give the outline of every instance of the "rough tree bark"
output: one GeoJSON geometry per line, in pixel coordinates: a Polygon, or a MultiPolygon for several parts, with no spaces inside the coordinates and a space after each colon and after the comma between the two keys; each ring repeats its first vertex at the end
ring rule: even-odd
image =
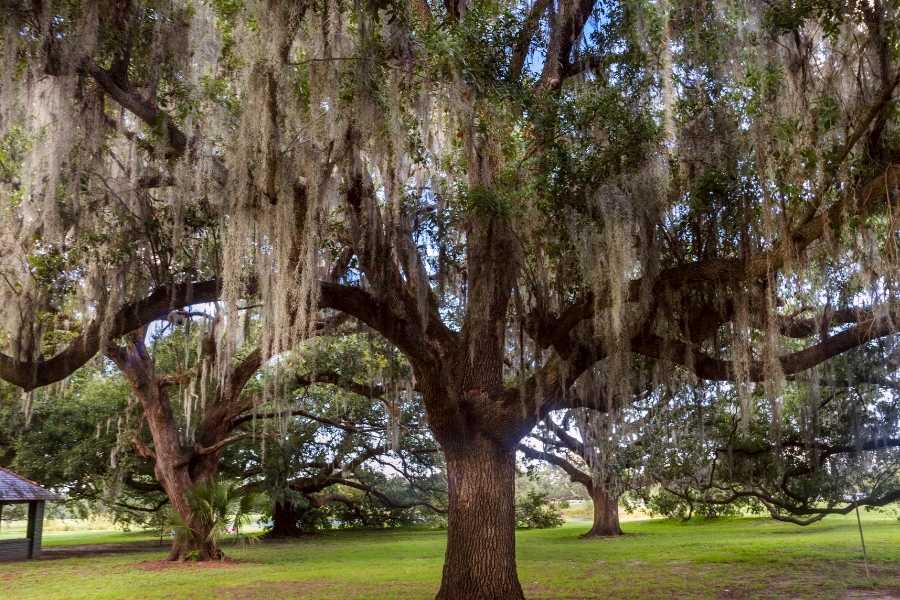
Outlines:
{"type": "Polygon", "coordinates": [[[517,577],[515,551],[515,511],[514,506],[515,452],[482,435],[477,435],[445,446],[448,478],[449,504],[447,546],[441,586],[437,600],[510,600],[523,599],[524,595],[517,577]]]}
{"type": "Polygon", "coordinates": [[[606,537],[619,536],[623,534],[619,522],[618,497],[607,490],[602,484],[592,486],[590,493],[593,505],[593,524],[591,529],[581,537],[587,538],[594,537],[606,537]]]}

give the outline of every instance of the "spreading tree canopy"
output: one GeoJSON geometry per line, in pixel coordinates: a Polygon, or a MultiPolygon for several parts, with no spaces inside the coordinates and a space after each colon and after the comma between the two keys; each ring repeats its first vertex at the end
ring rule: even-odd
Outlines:
{"type": "Polygon", "coordinates": [[[448,542],[441,598],[522,598],[515,569],[513,492],[515,444],[551,409],[584,406],[607,411],[634,398],[633,354],[649,360],[657,382],[685,375],[730,383],[749,408],[756,383],[777,403],[786,381],[850,349],[896,333],[897,327],[898,45],[895,2],[833,2],[538,0],[533,3],[472,1],[354,2],[111,0],[97,2],[3,0],[0,62],[0,185],[3,193],[0,303],[5,351],[0,357],[0,377],[29,391],[62,380],[118,339],[172,312],[198,303],[220,302],[224,314],[211,375],[224,390],[245,353],[241,312],[256,311],[259,358],[278,372],[279,356],[301,344],[331,312],[350,316],[385,338],[404,355],[447,463],[449,489],[448,542]],[[572,385],[601,360],[604,374],[599,385],[572,385]]]}

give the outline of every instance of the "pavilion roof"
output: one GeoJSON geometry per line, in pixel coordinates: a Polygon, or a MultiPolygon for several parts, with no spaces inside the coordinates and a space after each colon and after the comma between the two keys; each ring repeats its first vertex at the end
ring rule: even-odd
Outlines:
{"type": "Polygon", "coordinates": [[[4,468],[0,467],[0,502],[24,502],[42,500],[60,500],[60,497],[40,486],[34,482],[18,475],[4,468]]]}

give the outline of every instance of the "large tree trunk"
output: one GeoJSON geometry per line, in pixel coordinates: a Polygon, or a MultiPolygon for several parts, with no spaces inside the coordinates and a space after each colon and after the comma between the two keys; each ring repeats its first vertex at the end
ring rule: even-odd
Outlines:
{"type": "Polygon", "coordinates": [[[273,526],[267,536],[275,538],[292,537],[298,537],[305,533],[299,525],[299,521],[302,513],[294,504],[287,500],[274,503],[272,516],[273,520],[273,526]]]}
{"type": "Polygon", "coordinates": [[[198,519],[189,509],[185,514],[179,513],[186,528],[186,533],[175,537],[167,560],[173,561],[196,560],[201,561],[220,560],[225,556],[216,543],[209,536],[210,530],[207,524],[198,519]]]}
{"type": "Polygon", "coordinates": [[[221,559],[223,555],[211,535],[211,514],[203,518],[194,512],[190,500],[190,495],[197,485],[212,481],[216,477],[223,448],[233,427],[233,419],[250,406],[238,401],[242,388],[259,366],[262,353],[255,351],[245,358],[235,370],[230,385],[217,391],[216,401],[209,405],[195,432],[193,443],[184,443],[174,416],[166,383],[156,375],[154,362],[144,346],[144,329],[130,335],[130,342],[125,350],[114,344],[106,348],[106,355],[118,365],[142,406],[145,419],[153,441],[153,450],[145,445],[139,432],[133,439],[135,449],[143,458],[153,461],[155,475],[166,494],[172,508],[180,518],[183,531],[175,538],[169,557],[170,561],[194,558],[201,560],[221,559]]]}
{"type": "Polygon", "coordinates": [[[195,465],[194,471],[179,458],[180,454],[171,456],[164,452],[160,454],[160,445],[156,442],[157,453],[154,468],[156,476],[166,493],[172,508],[179,516],[181,523],[181,530],[173,541],[168,560],[174,561],[191,559],[198,560],[219,560],[224,556],[216,543],[210,536],[211,528],[207,522],[194,513],[190,500],[191,491],[197,484],[213,479],[217,471],[217,459],[213,461],[202,461],[203,465],[195,465]]]}
{"type": "Polygon", "coordinates": [[[594,515],[592,528],[582,537],[601,537],[618,536],[623,534],[619,524],[618,497],[609,493],[607,489],[602,485],[595,485],[590,491],[593,504],[594,515]]]}
{"type": "Polygon", "coordinates": [[[437,600],[516,600],[524,597],[517,575],[515,557],[515,451],[503,448],[480,435],[445,449],[449,490],[448,539],[441,587],[437,596],[437,600]]]}
{"type": "Polygon", "coordinates": [[[200,456],[191,456],[182,445],[168,395],[163,387],[158,384],[153,373],[152,364],[139,348],[132,347],[131,352],[132,359],[121,368],[132,384],[132,388],[142,405],[145,419],[153,441],[153,451],[147,448],[136,438],[139,453],[152,460],[156,477],[166,494],[172,508],[180,518],[183,530],[174,538],[168,559],[173,561],[190,559],[205,560],[222,559],[222,553],[210,535],[210,525],[195,514],[189,500],[192,489],[199,483],[213,479],[218,471],[219,451],[200,456]]]}
{"type": "Polygon", "coordinates": [[[158,479],[162,484],[172,507],[179,516],[181,523],[181,530],[174,540],[168,557],[169,561],[198,560],[221,560],[223,555],[215,540],[210,537],[211,529],[209,523],[195,514],[189,500],[192,489],[199,483],[214,478],[216,469],[205,469],[200,477],[192,478],[187,467],[168,461],[157,460],[155,470],[158,479]]]}

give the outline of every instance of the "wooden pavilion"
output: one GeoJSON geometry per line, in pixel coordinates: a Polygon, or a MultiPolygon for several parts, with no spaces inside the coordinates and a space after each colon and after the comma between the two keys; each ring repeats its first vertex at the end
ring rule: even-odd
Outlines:
{"type": "Polygon", "coordinates": [[[59,500],[59,497],[35,483],[8,470],[0,467],[0,521],[2,521],[3,506],[10,504],[28,504],[28,520],[25,538],[15,539],[0,539],[0,561],[7,560],[20,560],[39,557],[41,549],[42,528],[45,502],[59,500]]]}

